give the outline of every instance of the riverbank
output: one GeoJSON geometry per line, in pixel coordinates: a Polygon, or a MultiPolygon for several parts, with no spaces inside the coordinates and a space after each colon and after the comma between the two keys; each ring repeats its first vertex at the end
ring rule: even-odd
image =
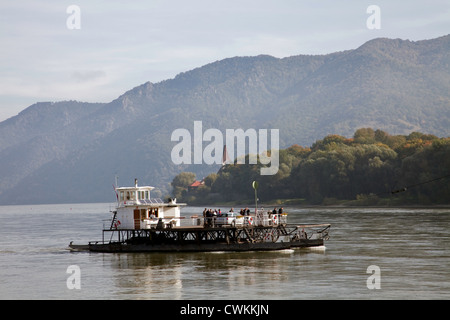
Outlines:
{"type": "MultiPolygon", "coordinates": [[[[290,207],[294,206],[309,207],[337,207],[341,208],[348,207],[375,207],[412,208],[441,208],[445,209],[450,208],[450,204],[444,204],[422,203],[401,201],[403,199],[379,198],[375,196],[359,197],[358,199],[350,200],[343,200],[332,198],[326,198],[320,203],[311,203],[304,199],[274,199],[263,202],[258,202],[258,207],[268,207],[268,208],[276,206],[290,207]]],[[[197,201],[190,203],[189,201],[187,204],[192,206],[207,207],[215,206],[216,207],[255,207],[254,199],[246,199],[248,200],[232,201],[198,202],[197,201]]]]}

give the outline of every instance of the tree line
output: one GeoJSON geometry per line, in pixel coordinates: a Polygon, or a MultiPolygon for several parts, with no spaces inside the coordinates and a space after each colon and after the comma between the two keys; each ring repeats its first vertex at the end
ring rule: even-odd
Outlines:
{"type": "Polygon", "coordinates": [[[231,164],[223,166],[217,173],[212,173],[203,179],[201,186],[189,187],[197,178],[193,172],[182,172],[172,180],[173,196],[190,204],[201,204],[229,202],[234,203],[252,202],[254,198],[254,191],[251,185],[252,181],[259,181],[258,198],[264,203],[321,204],[390,205],[421,204],[421,205],[450,204],[450,138],[439,138],[433,135],[414,132],[408,135],[391,135],[384,131],[370,128],[362,128],[355,131],[353,139],[334,134],[317,141],[310,147],[295,145],[279,151],[280,164],[278,173],[272,176],[260,176],[261,164],[231,164]]]}

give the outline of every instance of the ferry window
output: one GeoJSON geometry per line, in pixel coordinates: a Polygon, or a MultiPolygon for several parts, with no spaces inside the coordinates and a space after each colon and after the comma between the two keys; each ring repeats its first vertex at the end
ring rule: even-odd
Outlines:
{"type": "Polygon", "coordinates": [[[141,199],[144,200],[145,198],[145,192],[143,191],[141,191],[141,199]]]}
{"type": "Polygon", "coordinates": [[[141,209],[141,220],[148,219],[147,210],[145,209],[141,209]]]}
{"type": "Polygon", "coordinates": [[[126,199],[129,200],[131,199],[129,190],[126,194],[126,199]]]}
{"type": "Polygon", "coordinates": [[[135,200],[136,198],[136,193],[135,192],[131,192],[131,200],[135,200]]]}
{"type": "Polygon", "coordinates": [[[149,199],[149,191],[145,191],[145,199],[149,199]]]}
{"type": "Polygon", "coordinates": [[[124,192],[122,191],[120,192],[120,196],[119,200],[122,201],[124,200],[124,192]]]}

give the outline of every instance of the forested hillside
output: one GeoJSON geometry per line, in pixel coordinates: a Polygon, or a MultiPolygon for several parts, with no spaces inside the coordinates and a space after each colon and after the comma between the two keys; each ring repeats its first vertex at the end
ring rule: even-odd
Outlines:
{"type": "Polygon", "coordinates": [[[211,174],[204,179],[204,184],[196,188],[187,188],[196,178],[194,173],[182,173],[173,179],[174,196],[191,204],[204,204],[226,202],[238,202],[254,203],[254,193],[250,182],[255,180],[259,182],[258,197],[263,203],[322,204],[372,205],[437,204],[450,204],[450,138],[439,138],[433,135],[414,132],[408,135],[391,135],[381,130],[374,130],[370,128],[357,129],[351,140],[339,135],[329,135],[317,141],[309,148],[295,145],[280,151],[280,168],[275,176],[260,176],[260,165],[236,164],[223,166],[218,173],[211,174]]]}
{"type": "MultiPolygon", "coordinates": [[[[263,55],[251,57],[230,57],[181,73],[174,78],[155,83],[145,83],[125,92],[109,103],[84,103],[73,101],[35,103],[16,116],[0,123],[0,204],[18,204],[100,202],[115,201],[111,185],[117,175],[121,184],[128,185],[138,178],[141,183],[154,186],[162,197],[170,191],[170,181],[182,171],[192,171],[200,178],[216,171],[220,165],[198,164],[175,165],[170,156],[175,144],[170,138],[175,129],[185,129],[192,133],[194,121],[202,121],[204,130],[215,129],[225,132],[229,129],[279,129],[279,147],[284,148],[281,171],[270,184],[261,183],[261,196],[304,198],[317,203],[332,198],[347,198],[380,190],[387,186],[392,187],[396,181],[359,183],[360,152],[373,159],[369,171],[378,174],[379,168],[401,170],[401,150],[390,146],[386,149],[378,145],[356,145],[349,142],[336,144],[335,155],[317,145],[310,151],[288,146],[295,144],[310,146],[318,139],[333,133],[349,137],[359,128],[378,128],[394,135],[408,135],[415,130],[445,138],[450,135],[450,34],[439,38],[420,41],[381,38],[371,40],[354,49],[322,55],[301,55],[279,58],[263,55]],[[311,170],[330,170],[327,180],[310,180],[311,170]],[[356,163],[341,168],[346,156],[356,163]],[[278,184],[290,184],[290,189],[278,188],[278,184]]],[[[221,178],[226,191],[226,173],[232,175],[237,168],[226,168],[221,178]]],[[[248,195],[242,189],[235,189],[240,197],[248,195]]],[[[421,181],[423,177],[419,175],[410,180],[421,181]]]]}

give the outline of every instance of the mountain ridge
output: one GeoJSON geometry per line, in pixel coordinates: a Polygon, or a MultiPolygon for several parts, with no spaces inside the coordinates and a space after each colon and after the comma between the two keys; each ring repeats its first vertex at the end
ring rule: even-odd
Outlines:
{"type": "Polygon", "coordinates": [[[280,128],[280,149],[293,144],[310,145],[317,139],[330,134],[349,136],[358,128],[371,127],[384,130],[393,134],[404,134],[416,131],[448,137],[450,101],[450,34],[436,39],[416,41],[381,38],[371,40],[354,49],[322,55],[299,55],[280,59],[266,55],[226,58],[179,74],[173,78],[156,83],[146,82],[127,91],[109,103],[85,103],[72,101],[36,103],[15,116],[0,123],[0,204],[71,202],[98,202],[111,200],[111,184],[116,174],[131,182],[135,177],[161,189],[163,194],[170,190],[168,184],[177,173],[188,169],[204,176],[219,168],[204,165],[176,166],[171,162],[170,152],[175,143],[170,141],[171,132],[177,128],[185,128],[192,132],[193,121],[202,119],[204,128],[216,128],[223,131],[228,128],[280,128]]]}

